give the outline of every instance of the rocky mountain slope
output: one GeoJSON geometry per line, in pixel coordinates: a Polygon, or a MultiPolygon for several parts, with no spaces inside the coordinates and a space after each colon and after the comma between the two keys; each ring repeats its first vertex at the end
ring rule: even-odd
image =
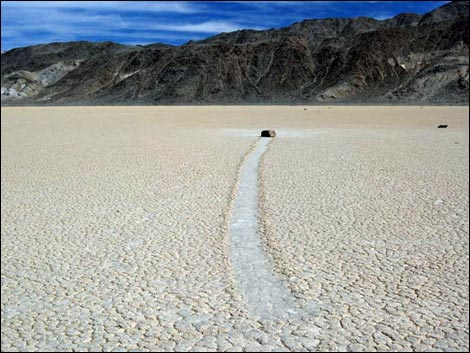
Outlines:
{"type": "Polygon", "coordinates": [[[469,103],[469,1],[454,1],[424,15],[404,14],[382,21],[367,18],[306,20],[284,28],[261,31],[247,30],[220,34],[198,42],[191,41],[181,46],[158,44],[143,46],[129,46],[108,42],[100,43],[80,42],[54,43],[15,49],[1,54],[1,84],[2,104],[178,104],[281,103],[434,103],[438,104],[469,103]]]}

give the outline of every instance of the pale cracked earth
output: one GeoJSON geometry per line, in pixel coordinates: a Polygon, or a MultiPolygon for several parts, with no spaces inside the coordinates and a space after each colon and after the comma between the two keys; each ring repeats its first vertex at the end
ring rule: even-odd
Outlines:
{"type": "MultiPolygon", "coordinates": [[[[1,351],[357,351],[467,351],[469,343],[469,193],[469,107],[227,107],[35,107],[1,108],[1,351]],[[259,226],[252,229],[261,237],[250,249],[252,256],[245,256],[231,232],[245,179],[259,178],[258,207],[247,219],[259,219],[259,226]],[[251,267],[267,273],[262,275],[305,315],[270,315],[259,317],[257,301],[245,294],[252,285],[263,295],[270,296],[246,269],[236,264],[233,256],[254,260],[251,267]],[[278,132],[262,152],[257,150],[259,131],[270,128],[278,132]],[[268,260],[253,266],[261,255],[268,260]],[[449,129],[436,129],[442,123],[449,124],[449,129]]],[[[253,202],[241,203],[243,218],[253,202]]]]}

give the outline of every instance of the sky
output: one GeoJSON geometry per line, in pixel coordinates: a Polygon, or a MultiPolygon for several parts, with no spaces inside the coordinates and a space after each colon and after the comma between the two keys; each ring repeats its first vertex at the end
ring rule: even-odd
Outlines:
{"type": "Polygon", "coordinates": [[[84,40],[96,42],[101,41],[112,41],[125,44],[138,44],[163,43],[179,45],[191,40],[199,40],[223,32],[229,32],[241,29],[259,29],[280,28],[305,19],[315,19],[331,17],[349,17],[366,16],[381,20],[405,12],[410,12],[422,14],[432,10],[449,1],[307,1],[66,1],[1,1],[1,50],[5,51],[13,48],[45,43],[84,40]]]}

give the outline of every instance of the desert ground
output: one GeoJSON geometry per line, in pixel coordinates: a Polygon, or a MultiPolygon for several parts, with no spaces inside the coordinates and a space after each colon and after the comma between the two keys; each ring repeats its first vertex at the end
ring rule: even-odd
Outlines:
{"type": "Polygon", "coordinates": [[[163,107],[1,107],[1,351],[410,351],[468,351],[469,340],[469,107],[261,106],[163,107]],[[258,137],[262,129],[275,129],[278,136],[266,141],[258,137]],[[448,129],[437,129],[438,124],[448,124],[448,129]]]}

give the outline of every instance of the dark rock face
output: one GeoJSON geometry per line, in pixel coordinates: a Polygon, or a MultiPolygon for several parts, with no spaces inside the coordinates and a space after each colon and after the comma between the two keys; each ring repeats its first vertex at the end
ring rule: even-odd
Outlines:
{"type": "Polygon", "coordinates": [[[272,138],[276,136],[276,132],[273,130],[263,130],[261,133],[261,137],[267,137],[272,138]]]}
{"type": "Polygon", "coordinates": [[[1,56],[2,104],[28,103],[55,104],[225,104],[356,103],[469,103],[469,2],[457,1],[445,5],[425,15],[402,14],[382,22],[370,18],[306,20],[284,28],[263,31],[245,30],[217,35],[198,42],[189,42],[181,46],[158,44],[143,46],[126,46],[109,42],[99,43],[80,42],[54,43],[10,50],[1,56]]]}

